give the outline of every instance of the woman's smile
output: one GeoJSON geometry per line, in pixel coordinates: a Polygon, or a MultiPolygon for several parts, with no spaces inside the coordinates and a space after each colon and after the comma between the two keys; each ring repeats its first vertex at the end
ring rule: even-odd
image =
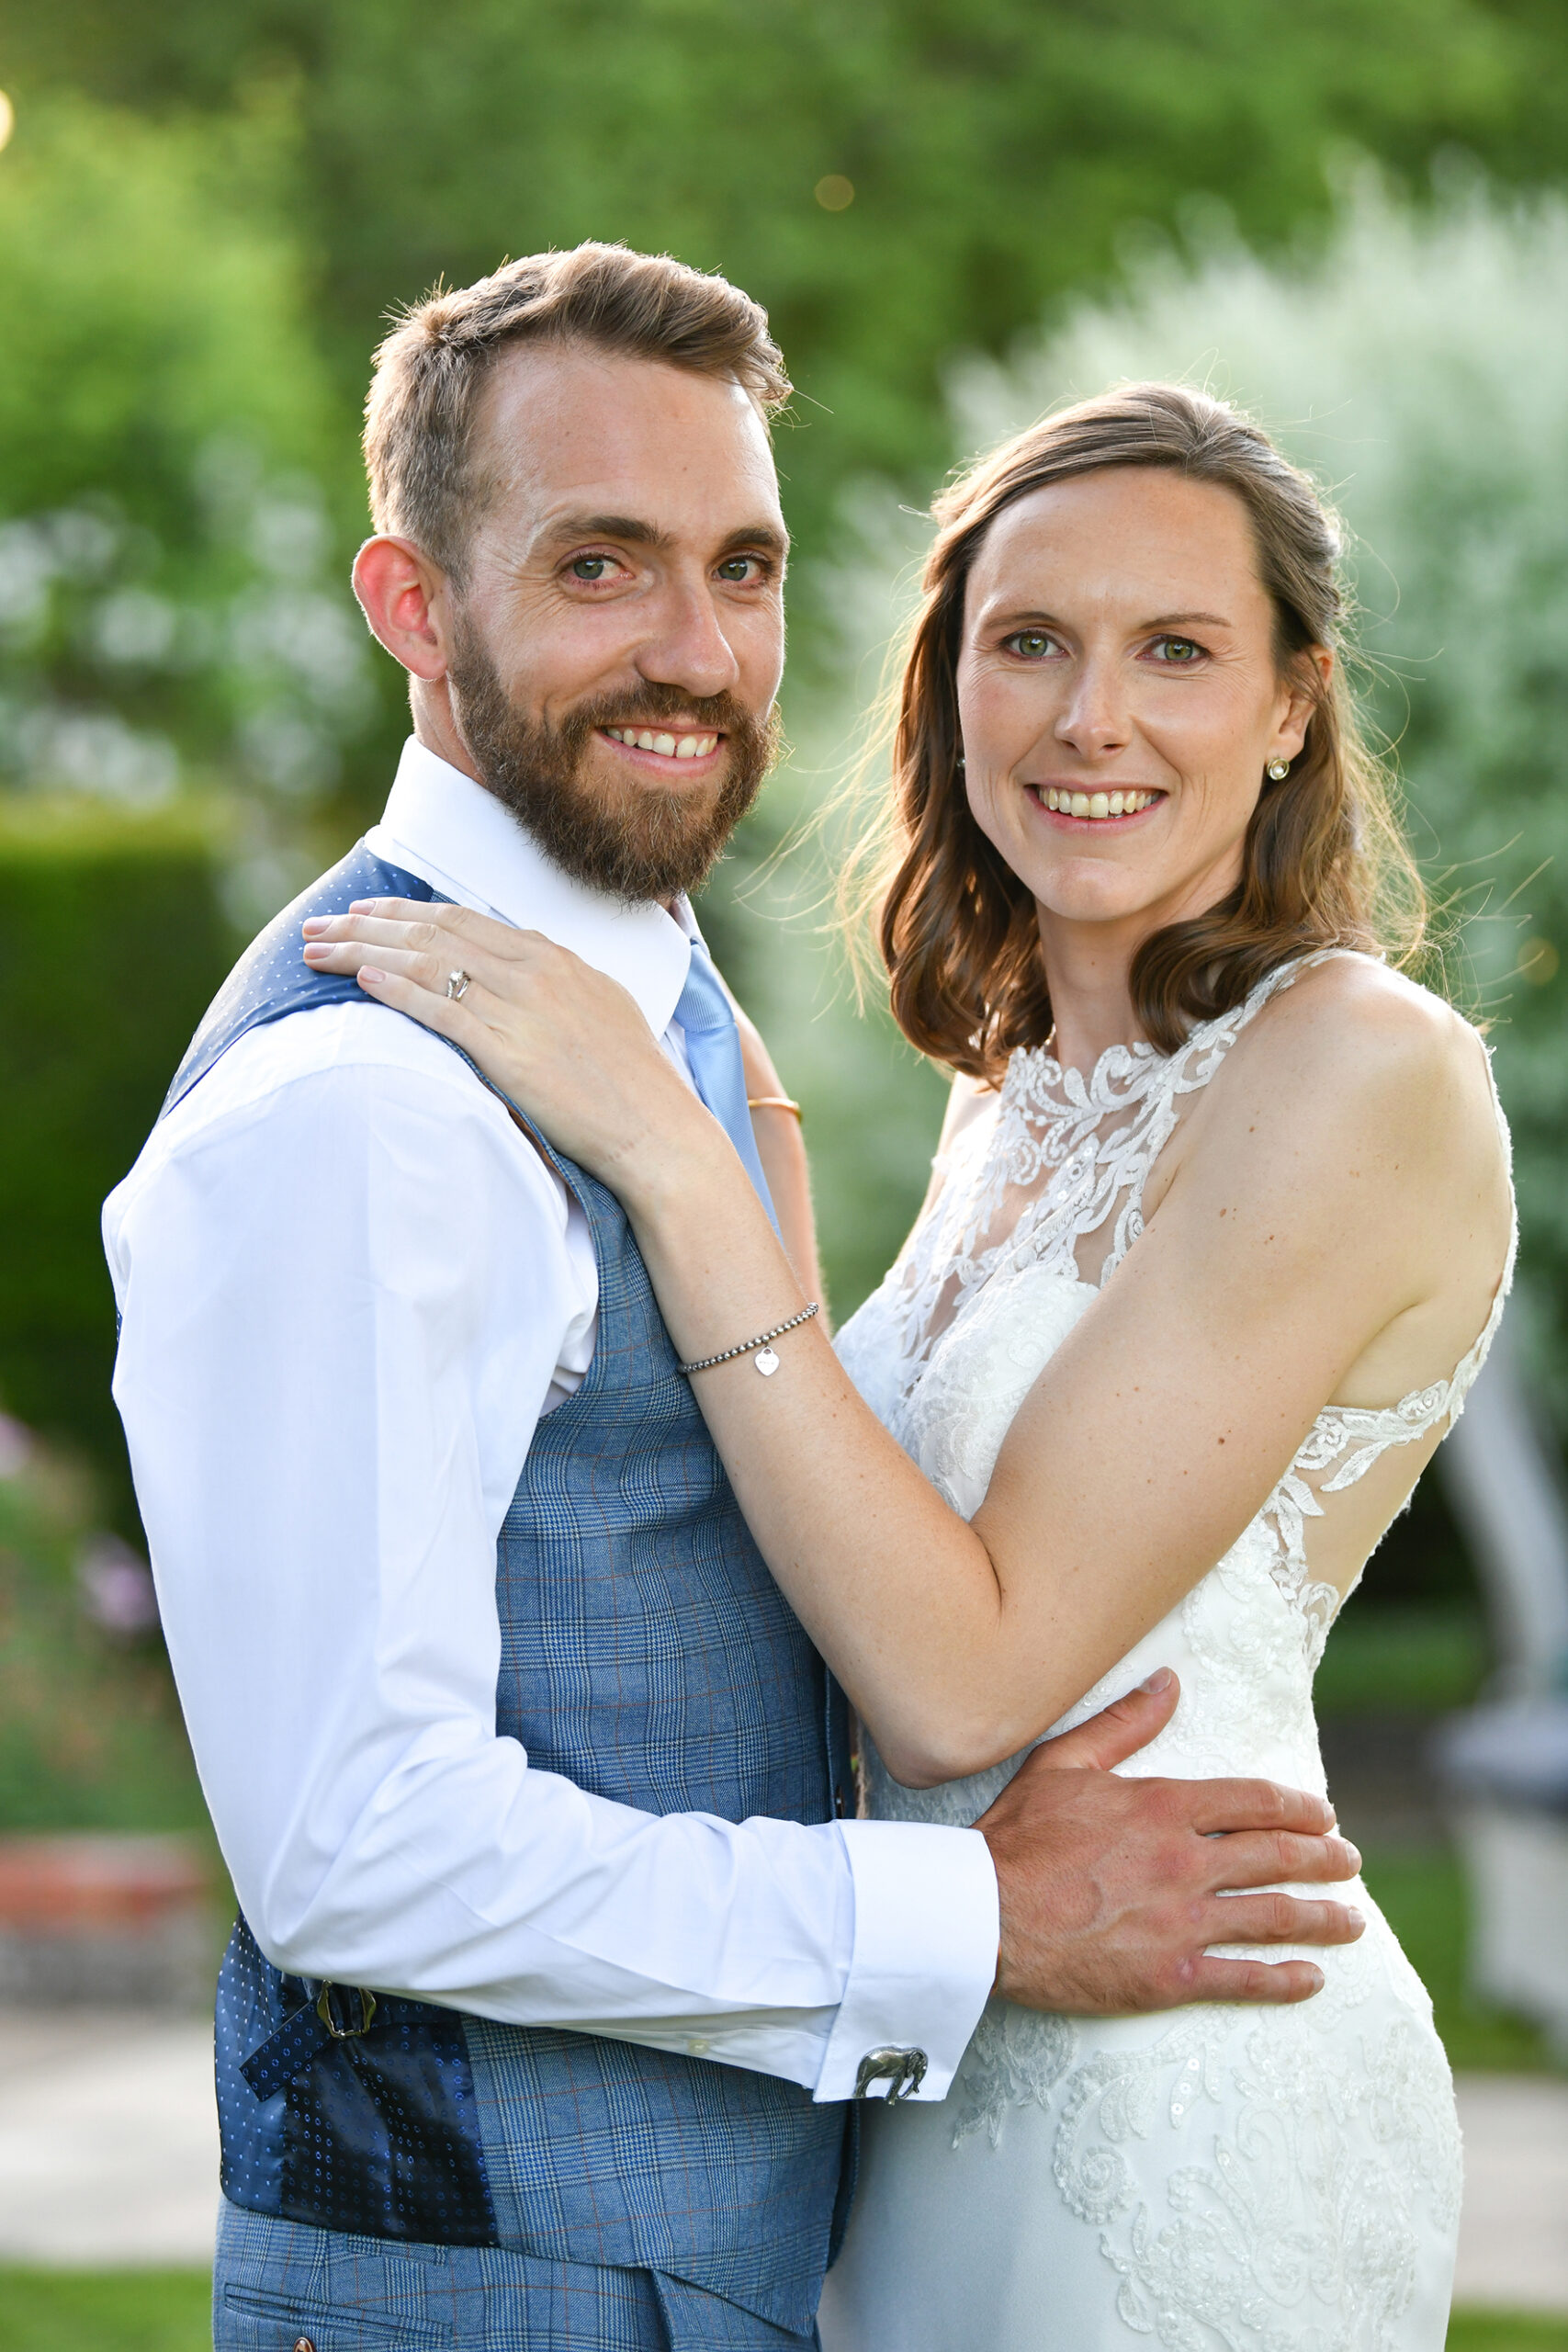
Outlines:
{"type": "Polygon", "coordinates": [[[1123,831],[1137,819],[1146,817],[1168,798],[1163,790],[1129,785],[1099,784],[1092,786],[1030,782],[1023,786],[1026,796],[1042,814],[1070,830],[1079,825],[1112,826],[1123,831]]]}

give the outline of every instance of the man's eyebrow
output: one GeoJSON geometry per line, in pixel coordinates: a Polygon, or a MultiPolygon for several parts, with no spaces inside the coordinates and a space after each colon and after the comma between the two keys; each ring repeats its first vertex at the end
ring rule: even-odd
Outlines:
{"type": "Polygon", "coordinates": [[[608,538],[665,550],[673,544],[671,535],[650,521],[623,514],[582,511],[562,514],[548,526],[544,535],[549,542],[558,544],[578,539],[608,538]]]}
{"type": "MultiPolygon", "coordinates": [[[[558,545],[584,539],[604,538],[668,553],[675,545],[674,534],[647,519],[623,514],[584,512],[564,514],[548,526],[544,535],[547,544],[558,545]]],[[[759,549],[783,558],[788,551],[788,536],[774,523],[761,521],[730,531],[721,544],[720,554],[734,549],[759,549]]]]}

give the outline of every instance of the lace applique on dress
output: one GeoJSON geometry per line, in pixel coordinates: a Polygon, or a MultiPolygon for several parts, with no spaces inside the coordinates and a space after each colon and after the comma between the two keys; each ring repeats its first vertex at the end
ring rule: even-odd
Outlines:
{"type": "MultiPolygon", "coordinates": [[[[976,1506],[934,1458],[953,1453],[953,1414],[963,1414],[949,1342],[970,1318],[996,1314],[980,1303],[1021,1276],[1055,1276],[1087,1292],[1101,1288],[1144,1230],[1143,1202],[1149,1176],[1178,1124],[1183,1101],[1208,1084],[1242,1033],[1273,997],[1315,966],[1355,951],[1327,949],[1283,965],[1264,978],[1239,1006],[1197,1027],[1171,1057],[1145,1044],[1109,1048],[1087,1079],[1041,1048],[1012,1055],[992,1118],[976,1120],[936,1162],[936,1192],[883,1285],[840,1336],[845,1361],[886,1425],[965,1516],[976,1506]],[[1101,1236],[1104,1247],[1091,1282],[1079,1271],[1085,1245],[1101,1236]],[[880,1358],[872,1373],[863,1334],[880,1358]]],[[[1325,1516],[1321,1497],[1354,1486],[1389,1449],[1418,1442],[1457,1416],[1491,1345],[1511,1283],[1517,1234],[1486,1326],[1453,1375],[1381,1408],[1325,1408],[1256,1521],[1274,1547],[1272,1573],[1297,1607],[1314,1666],[1344,1596],[1336,1586],[1312,1580],[1306,1557],[1306,1521],[1325,1516]]],[[[1507,1130],[1493,1087],[1494,1106],[1506,1147],[1507,1130]]]]}

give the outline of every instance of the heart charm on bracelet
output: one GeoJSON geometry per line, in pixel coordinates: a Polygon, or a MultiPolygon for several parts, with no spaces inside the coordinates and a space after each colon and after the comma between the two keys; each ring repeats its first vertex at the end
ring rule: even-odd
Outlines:
{"type": "Polygon", "coordinates": [[[764,1377],[770,1377],[778,1370],[781,1359],[771,1346],[764,1348],[755,1355],[756,1371],[764,1377]]]}

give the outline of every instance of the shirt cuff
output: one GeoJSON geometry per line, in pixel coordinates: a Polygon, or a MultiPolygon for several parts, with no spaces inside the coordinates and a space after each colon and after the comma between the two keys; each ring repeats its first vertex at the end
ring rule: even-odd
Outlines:
{"type": "MultiPolygon", "coordinates": [[[[999,1901],[995,1871],[986,1839],[976,1830],[925,1824],[848,1821],[838,1824],[850,1860],[855,1904],[852,1955],[847,1985],[831,2030],[815,2095],[821,2102],[854,2098],[862,2064],[872,2052],[923,2053],[925,2070],[918,2089],[910,2086],[917,2065],[905,2068],[906,2095],[925,2100],[943,2099],[995,1981],[999,1940],[999,1901]]],[[[871,2086],[869,2096],[886,2096],[886,2076],[871,2086]]]]}

